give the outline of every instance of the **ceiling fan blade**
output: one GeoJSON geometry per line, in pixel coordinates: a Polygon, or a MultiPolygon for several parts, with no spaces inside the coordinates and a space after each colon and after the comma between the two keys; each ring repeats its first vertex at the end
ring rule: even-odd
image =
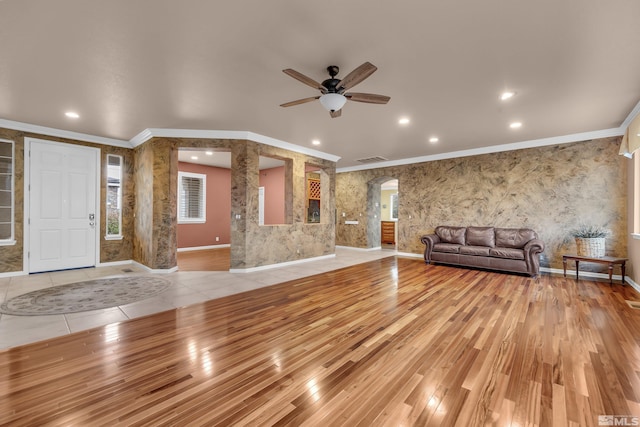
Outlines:
{"type": "Polygon", "coordinates": [[[338,85],[341,90],[347,90],[353,87],[368,77],[377,70],[376,66],[368,62],[364,63],[355,69],[342,79],[338,85]]]}
{"type": "Polygon", "coordinates": [[[349,100],[354,101],[366,103],[381,104],[387,104],[391,97],[382,95],[365,93],[347,93],[343,95],[349,100]]]}
{"type": "Polygon", "coordinates": [[[316,96],[314,97],[310,97],[297,100],[285,103],[280,105],[282,107],[288,107],[297,105],[309,102],[316,100],[320,98],[320,96],[316,96]]]}
{"type": "Polygon", "coordinates": [[[322,90],[325,88],[321,84],[313,79],[302,74],[292,69],[284,69],[283,72],[288,75],[301,82],[307,85],[316,89],[322,90]]]}
{"type": "Polygon", "coordinates": [[[340,110],[334,111],[330,111],[330,116],[333,118],[337,118],[341,116],[341,108],[340,110]]]}

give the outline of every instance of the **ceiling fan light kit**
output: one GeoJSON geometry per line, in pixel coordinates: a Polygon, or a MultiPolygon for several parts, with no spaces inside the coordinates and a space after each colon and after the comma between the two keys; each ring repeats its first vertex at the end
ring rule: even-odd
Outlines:
{"type": "Polygon", "coordinates": [[[330,78],[325,80],[321,83],[292,69],[287,69],[283,70],[284,73],[309,86],[321,91],[321,95],[318,96],[305,98],[281,104],[282,107],[288,107],[313,101],[319,99],[322,106],[329,111],[331,117],[336,118],[341,116],[341,110],[347,100],[365,103],[381,104],[385,104],[390,100],[389,96],[365,93],[347,93],[346,91],[358,84],[368,77],[377,70],[377,67],[367,61],[354,70],[341,80],[334,77],[339,73],[339,67],[334,65],[327,67],[330,78]]]}
{"type": "Polygon", "coordinates": [[[339,110],[343,107],[347,100],[346,96],[336,93],[328,93],[322,95],[319,100],[323,107],[330,112],[334,112],[339,110]]]}

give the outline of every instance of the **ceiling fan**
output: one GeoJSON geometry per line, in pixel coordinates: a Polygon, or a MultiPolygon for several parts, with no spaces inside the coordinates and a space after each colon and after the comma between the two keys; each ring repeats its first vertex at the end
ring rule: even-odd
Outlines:
{"type": "Polygon", "coordinates": [[[332,118],[336,118],[341,116],[341,110],[347,100],[376,104],[386,104],[391,98],[383,95],[365,93],[345,92],[364,80],[377,70],[377,67],[367,61],[348,74],[342,79],[337,79],[336,76],[339,72],[339,67],[334,65],[327,67],[330,78],[320,83],[292,69],[287,69],[283,70],[284,73],[307,85],[321,91],[321,95],[301,99],[281,104],[282,107],[288,107],[313,101],[319,99],[324,108],[328,110],[332,118]]]}

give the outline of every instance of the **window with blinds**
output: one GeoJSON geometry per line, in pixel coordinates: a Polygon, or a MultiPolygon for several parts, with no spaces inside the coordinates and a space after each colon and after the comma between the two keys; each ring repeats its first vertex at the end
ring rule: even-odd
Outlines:
{"type": "Polygon", "coordinates": [[[206,175],[186,172],[179,172],[178,177],[178,223],[204,223],[206,220],[206,175]]]}
{"type": "Polygon", "coordinates": [[[14,145],[13,141],[3,140],[0,139],[0,244],[15,244],[14,235],[14,145]]]}

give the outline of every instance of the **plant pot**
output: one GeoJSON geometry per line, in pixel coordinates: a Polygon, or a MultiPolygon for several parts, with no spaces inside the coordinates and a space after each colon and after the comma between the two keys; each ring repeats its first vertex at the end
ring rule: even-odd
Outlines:
{"type": "Polygon", "coordinates": [[[605,256],[605,237],[597,238],[580,238],[576,237],[575,239],[577,248],[577,255],[582,256],[590,257],[601,258],[605,256]]]}

